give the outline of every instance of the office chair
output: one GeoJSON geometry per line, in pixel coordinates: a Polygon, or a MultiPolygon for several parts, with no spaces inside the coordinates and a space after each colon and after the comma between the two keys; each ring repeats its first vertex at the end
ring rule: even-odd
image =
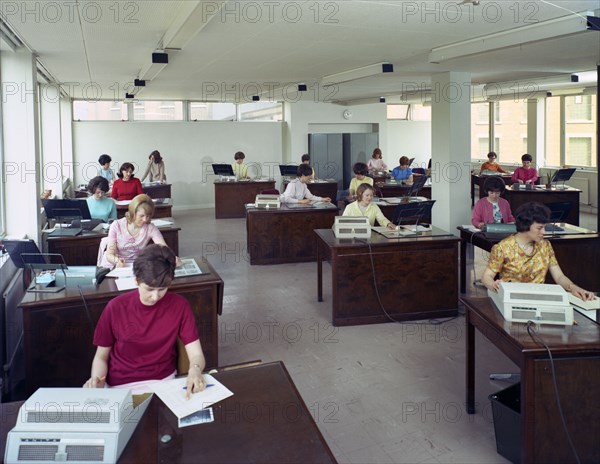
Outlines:
{"type": "Polygon", "coordinates": [[[260,191],[260,194],[280,195],[280,194],[279,190],[275,189],[266,189],[260,191]]]}

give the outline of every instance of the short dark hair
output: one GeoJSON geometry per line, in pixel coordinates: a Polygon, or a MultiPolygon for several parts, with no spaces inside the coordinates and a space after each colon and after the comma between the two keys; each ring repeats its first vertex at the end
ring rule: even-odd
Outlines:
{"type": "Polygon", "coordinates": [[[99,187],[106,194],[109,190],[109,184],[107,179],[101,176],[97,176],[93,178],[92,178],[88,184],[87,190],[92,194],[95,194],[96,191],[99,187]]]}
{"type": "Polygon", "coordinates": [[[122,173],[124,171],[126,171],[131,170],[132,172],[131,177],[133,178],[134,177],[133,172],[135,169],[134,165],[132,163],[126,162],[120,166],[119,171],[117,174],[117,175],[119,178],[123,178],[124,177],[122,173]]]}
{"type": "Polygon", "coordinates": [[[243,159],[241,160],[245,159],[245,154],[243,152],[239,151],[234,154],[234,160],[243,159]]]}
{"type": "Polygon", "coordinates": [[[373,186],[367,183],[362,183],[357,187],[356,196],[358,201],[362,201],[363,194],[368,190],[375,192],[375,191],[373,186]]]}
{"type": "Polygon", "coordinates": [[[305,161],[309,161],[309,163],[311,159],[309,154],[303,154],[301,158],[301,162],[304,163],[305,161]]]}
{"type": "Polygon", "coordinates": [[[297,176],[300,177],[304,175],[305,176],[311,176],[313,171],[312,172],[312,168],[308,165],[304,164],[300,164],[298,167],[297,172],[297,176]]]}
{"type": "Polygon", "coordinates": [[[485,181],[483,185],[483,192],[486,196],[490,191],[500,191],[500,193],[503,193],[506,187],[505,183],[502,177],[496,176],[489,176],[485,181]]]}
{"type": "Polygon", "coordinates": [[[162,161],[162,157],[159,151],[158,150],[153,150],[149,156],[149,159],[153,159],[151,158],[154,157],[154,161],[156,164],[160,164],[162,161]]]}
{"type": "Polygon", "coordinates": [[[400,165],[408,165],[410,160],[409,159],[407,156],[402,156],[399,161],[400,165]]]}
{"type": "Polygon", "coordinates": [[[529,154],[523,154],[521,158],[522,161],[527,161],[532,162],[533,159],[531,155],[529,154]]]}
{"type": "Polygon", "coordinates": [[[525,232],[529,231],[531,226],[533,223],[546,224],[550,221],[551,212],[547,206],[537,202],[530,202],[521,205],[515,212],[515,219],[517,232],[525,232]]]}
{"type": "Polygon", "coordinates": [[[354,174],[359,175],[367,175],[368,173],[368,168],[366,164],[362,162],[358,162],[354,164],[353,169],[354,174]]]}
{"type": "Polygon", "coordinates": [[[112,159],[109,155],[105,154],[103,154],[99,157],[98,161],[100,165],[103,165],[111,162],[112,160],[112,159]]]}
{"type": "Polygon", "coordinates": [[[497,158],[497,154],[493,151],[492,151],[487,154],[488,159],[489,158],[497,158]]]}
{"type": "Polygon", "coordinates": [[[133,265],[133,271],[138,283],[143,283],[151,287],[158,288],[168,287],[171,283],[174,277],[176,262],[176,257],[172,250],[168,247],[155,244],[150,244],[141,250],[133,265]]]}

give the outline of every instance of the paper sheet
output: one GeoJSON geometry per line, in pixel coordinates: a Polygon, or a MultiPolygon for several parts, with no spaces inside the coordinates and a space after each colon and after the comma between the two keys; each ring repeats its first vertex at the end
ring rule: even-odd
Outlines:
{"type": "Polygon", "coordinates": [[[150,387],[179,419],[190,415],[195,412],[208,407],[215,403],[220,401],[233,395],[231,391],[209,374],[202,375],[207,385],[212,385],[201,392],[193,394],[189,400],[186,399],[186,390],[183,388],[186,386],[187,378],[180,378],[169,380],[165,380],[151,384],[150,387]]]}
{"type": "Polygon", "coordinates": [[[596,300],[584,301],[572,294],[568,293],[570,303],[582,309],[587,310],[600,310],[600,298],[594,299],[596,300]]]}
{"type": "Polygon", "coordinates": [[[173,223],[170,221],[165,220],[161,219],[152,219],[151,222],[153,224],[157,227],[162,227],[171,226],[173,223]]]}
{"type": "Polygon", "coordinates": [[[123,278],[119,278],[115,280],[115,283],[119,291],[120,290],[128,290],[137,288],[138,286],[134,277],[127,277],[123,278]]]}
{"type": "Polygon", "coordinates": [[[115,201],[115,203],[117,206],[121,206],[128,205],[131,203],[131,200],[122,200],[118,201],[115,201]]]}

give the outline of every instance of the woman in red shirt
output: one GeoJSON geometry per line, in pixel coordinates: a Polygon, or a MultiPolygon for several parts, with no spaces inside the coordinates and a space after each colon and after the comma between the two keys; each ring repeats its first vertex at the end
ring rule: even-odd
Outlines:
{"type": "Polygon", "coordinates": [[[111,197],[117,201],[126,200],[131,200],[138,195],[143,194],[142,186],[140,180],[134,177],[133,173],[134,169],[133,164],[126,162],[121,165],[119,172],[116,176],[120,177],[114,183],[112,188],[111,197]]]}

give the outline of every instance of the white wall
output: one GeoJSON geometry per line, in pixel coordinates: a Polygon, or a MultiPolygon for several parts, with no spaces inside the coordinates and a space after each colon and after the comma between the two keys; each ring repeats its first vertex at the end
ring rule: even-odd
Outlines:
{"type": "Polygon", "coordinates": [[[256,163],[249,173],[254,176],[260,169],[263,176],[272,176],[277,165],[281,162],[282,132],[282,123],[270,122],[238,122],[205,121],[201,122],[73,122],[73,145],[75,169],[75,184],[87,183],[95,175],[99,166],[97,162],[99,155],[105,152],[112,157],[115,170],[124,162],[132,162],[137,166],[136,173],[140,178],[147,165],[149,153],[157,148],[164,158],[167,180],[172,184],[172,193],[175,209],[184,209],[214,206],[214,177],[210,164],[215,163],[232,163],[235,151],[243,151],[249,164],[256,163]]]}
{"type": "Polygon", "coordinates": [[[431,157],[431,121],[408,121],[390,120],[387,124],[387,152],[383,151],[383,158],[390,169],[398,165],[398,161],[401,156],[414,157],[413,167],[422,167],[427,168],[428,161],[431,157]]]}

